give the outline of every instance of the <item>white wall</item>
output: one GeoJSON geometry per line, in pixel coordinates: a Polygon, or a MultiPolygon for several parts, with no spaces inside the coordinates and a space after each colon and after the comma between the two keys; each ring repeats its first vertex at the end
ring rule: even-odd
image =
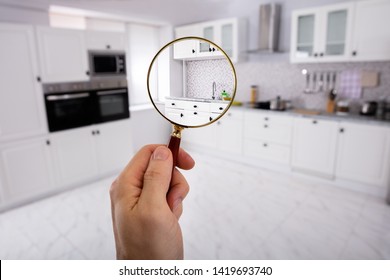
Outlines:
{"type": "Polygon", "coordinates": [[[5,3],[0,2],[0,22],[24,23],[25,24],[45,25],[49,25],[49,16],[46,8],[42,7],[38,8],[18,6],[12,5],[5,3]]]}

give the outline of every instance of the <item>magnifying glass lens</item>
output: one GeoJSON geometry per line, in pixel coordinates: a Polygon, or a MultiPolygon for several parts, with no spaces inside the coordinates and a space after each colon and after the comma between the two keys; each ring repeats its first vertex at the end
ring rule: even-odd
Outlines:
{"type": "MultiPolygon", "coordinates": [[[[170,42],[161,49],[152,60],[148,73],[148,93],[155,108],[162,116],[174,125],[173,138],[180,139],[182,128],[198,128],[211,124],[223,116],[232,104],[236,91],[236,75],[234,67],[230,59],[222,49],[214,43],[206,39],[195,37],[185,37],[170,42]]],[[[176,149],[180,144],[180,140],[172,140],[178,143],[176,149]]],[[[175,152],[172,147],[172,151],[175,158],[175,152]]]]}

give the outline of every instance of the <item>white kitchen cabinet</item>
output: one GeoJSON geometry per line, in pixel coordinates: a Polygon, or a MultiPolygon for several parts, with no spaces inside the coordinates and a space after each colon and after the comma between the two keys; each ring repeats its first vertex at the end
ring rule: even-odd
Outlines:
{"type": "MultiPolygon", "coordinates": [[[[192,145],[205,148],[211,148],[215,151],[221,152],[226,154],[241,155],[242,153],[242,144],[243,122],[243,112],[239,110],[230,109],[221,119],[205,127],[188,129],[183,131],[183,141],[185,145],[192,146],[192,145]]],[[[215,119],[221,114],[212,114],[211,117],[215,119]]]]}
{"type": "Polygon", "coordinates": [[[3,201],[6,204],[17,202],[54,190],[54,173],[53,166],[54,162],[52,158],[50,140],[47,138],[36,138],[32,140],[6,144],[0,147],[0,155],[1,159],[0,166],[4,174],[1,174],[3,201]]]}
{"type": "Polygon", "coordinates": [[[86,31],[86,46],[88,50],[105,50],[124,51],[126,48],[126,38],[125,33],[121,32],[114,32],[94,31],[86,31]]]}
{"type": "Polygon", "coordinates": [[[277,114],[250,110],[252,111],[245,112],[244,127],[244,155],[250,157],[274,162],[287,165],[290,161],[290,150],[293,121],[292,117],[288,116],[284,116],[277,114]]]}
{"type": "Polygon", "coordinates": [[[291,165],[294,171],[295,170],[301,171],[328,178],[333,178],[334,176],[338,130],[338,122],[329,120],[306,118],[302,118],[296,117],[294,121],[292,144],[292,154],[291,165]]]}
{"type": "Polygon", "coordinates": [[[242,146],[243,124],[242,126],[243,120],[243,112],[238,110],[236,111],[232,110],[228,112],[219,120],[217,122],[216,135],[217,133],[216,139],[217,149],[222,152],[240,155],[242,154],[242,146]]]}
{"type": "Polygon", "coordinates": [[[354,12],[354,2],[347,2],[345,3],[293,11],[292,15],[291,34],[291,41],[290,62],[335,62],[348,60],[351,56],[351,44],[353,28],[354,12]]]}
{"type": "Polygon", "coordinates": [[[97,156],[95,150],[95,134],[94,130],[90,127],[84,128],[61,132],[54,133],[52,137],[52,145],[55,150],[54,152],[54,156],[58,171],[58,180],[60,186],[65,186],[75,184],[97,176],[98,172],[97,156]]]}
{"type": "Polygon", "coordinates": [[[129,120],[123,120],[77,129],[62,132],[54,133],[52,139],[55,154],[56,164],[58,166],[59,180],[61,186],[66,186],[82,182],[97,176],[105,175],[121,169],[126,165],[133,153],[130,122],[129,120]]]}
{"type": "Polygon", "coordinates": [[[390,1],[386,0],[374,0],[370,1],[358,1],[356,4],[356,11],[354,29],[352,48],[352,61],[363,61],[386,60],[390,60],[390,29],[387,27],[390,26],[390,1]]]}
{"type": "MultiPolygon", "coordinates": [[[[182,40],[174,44],[174,58],[177,59],[187,59],[196,58],[198,53],[199,44],[199,40],[182,40]]],[[[200,29],[198,25],[189,25],[187,26],[179,27],[175,29],[176,38],[180,38],[184,37],[193,36],[199,37],[201,36],[200,29]]]]}
{"type": "Polygon", "coordinates": [[[123,169],[130,160],[133,155],[133,150],[131,128],[131,123],[128,119],[123,121],[118,121],[96,126],[96,144],[97,160],[100,174],[106,174],[123,169]]]}
{"type": "Polygon", "coordinates": [[[27,137],[42,134],[47,130],[45,119],[43,97],[41,86],[37,80],[39,76],[34,36],[34,31],[32,26],[11,24],[0,24],[0,93],[0,142],[7,140],[27,137]]]}
{"type": "MultiPolygon", "coordinates": [[[[225,19],[214,21],[205,22],[179,27],[175,29],[176,33],[176,38],[187,36],[198,36],[210,40],[223,49],[233,62],[237,62],[241,60],[245,59],[247,47],[246,26],[246,22],[244,19],[236,18],[231,18],[229,19],[225,19]]],[[[195,57],[205,57],[210,58],[223,56],[217,47],[201,41],[194,48],[191,44],[195,52],[188,58],[195,57]]]]}
{"type": "Polygon", "coordinates": [[[36,27],[38,43],[38,48],[41,65],[42,75],[42,81],[46,83],[53,82],[58,82],[81,81],[89,79],[88,72],[88,63],[87,52],[85,44],[85,37],[84,31],[67,29],[54,28],[39,26],[36,27]]]}
{"type": "Polygon", "coordinates": [[[336,177],[348,180],[381,187],[388,187],[389,182],[390,158],[390,130],[388,127],[354,123],[342,122],[340,125],[337,159],[336,177]]]}

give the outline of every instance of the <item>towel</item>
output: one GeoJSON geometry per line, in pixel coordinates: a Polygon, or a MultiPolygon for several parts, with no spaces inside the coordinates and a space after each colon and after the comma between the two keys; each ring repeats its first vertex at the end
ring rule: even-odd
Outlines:
{"type": "Polygon", "coordinates": [[[362,72],[359,70],[346,70],[341,72],[340,76],[338,92],[341,97],[348,99],[360,99],[362,94],[362,88],[361,84],[362,76],[362,72]]]}

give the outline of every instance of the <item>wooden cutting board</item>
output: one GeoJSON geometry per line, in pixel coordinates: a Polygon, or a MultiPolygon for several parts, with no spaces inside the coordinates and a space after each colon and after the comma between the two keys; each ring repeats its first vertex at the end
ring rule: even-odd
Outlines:
{"type": "Polygon", "coordinates": [[[313,115],[318,115],[322,112],[316,110],[300,109],[294,109],[293,112],[296,113],[300,114],[313,115]]]}

